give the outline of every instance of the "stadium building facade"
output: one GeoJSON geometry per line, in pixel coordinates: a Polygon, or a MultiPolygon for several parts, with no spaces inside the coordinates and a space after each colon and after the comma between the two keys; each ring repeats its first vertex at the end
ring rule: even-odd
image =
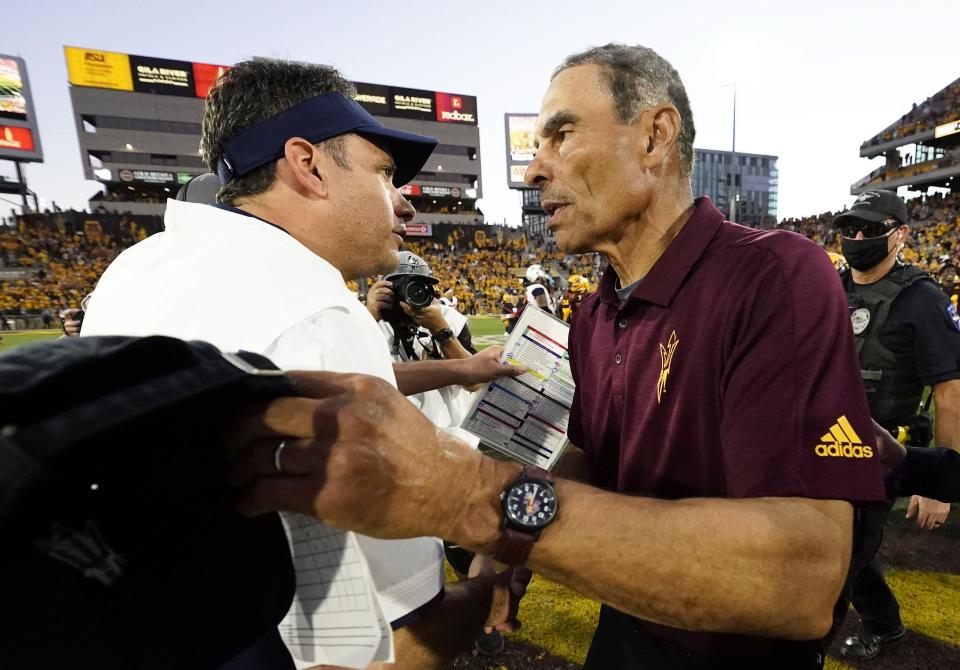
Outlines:
{"type": "Polygon", "coordinates": [[[776,222],[778,202],[778,156],[736,152],[736,163],[733,152],[694,148],[695,161],[692,179],[693,192],[695,196],[707,195],[719,209],[729,215],[731,196],[737,199],[735,222],[752,227],[771,227],[776,222]]]}
{"type": "Polygon", "coordinates": [[[920,104],[914,104],[910,110],[882,131],[864,142],[860,148],[860,156],[871,159],[883,157],[884,163],[850,186],[851,194],[856,195],[870,189],[882,188],[896,191],[900,187],[922,192],[931,187],[947,188],[955,192],[960,186],[960,79],[958,79],[920,104]]]}
{"type": "MultiPolygon", "coordinates": [[[[89,200],[91,211],[128,212],[135,214],[163,214],[167,197],[172,197],[183,182],[206,171],[199,153],[203,101],[215,79],[230,67],[164,59],[65,46],[71,98],[85,178],[101,182],[103,190],[89,200]]],[[[476,200],[482,196],[480,149],[476,97],[457,94],[356,82],[357,101],[386,126],[436,137],[440,143],[422,170],[403,190],[419,213],[407,229],[410,236],[432,237],[435,223],[466,224],[483,223],[483,216],[476,208],[476,200]]]]}

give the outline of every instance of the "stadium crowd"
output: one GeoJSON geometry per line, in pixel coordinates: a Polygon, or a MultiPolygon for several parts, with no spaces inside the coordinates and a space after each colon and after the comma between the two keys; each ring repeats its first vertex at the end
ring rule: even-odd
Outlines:
{"type": "Polygon", "coordinates": [[[960,105],[960,80],[959,78],[936,95],[926,99],[923,103],[913,105],[912,110],[903,115],[898,122],[867,142],[866,144],[877,145],[900,137],[904,137],[930,130],[943,123],[950,121],[955,118],[955,111],[960,105]]]}
{"type": "MultiPolygon", "coordinates": [[[[0,225],[0,269],[5,270],[0,282],[0,311],[7,315],[38,314],[50,317],[61,310],[79,305],[80,300],[91,291],[107,266],[121,251],[146,237],[148,231],[131,219],[122,219],[108,232],[110,220],[100,220],[96,215],[83,215],[86,220],[82,228],[66,229],[66,216],[58,213],[21,218],[15,227],[0,225]]],[[[45,325],[52,325],[55,319],[45,318],[45,325]]]]}
{"type": "MultiPolygon", "coordinates": [[[[912,242],[902,250],[903,259],[934,275],[938,274],[945,263],[951,262],[955,263],[960,255],[960,193],[955,192],[947,194],[939,193],[918,197],[907,201],[913,236],[912,242]]],[[[822,246],[829,252],[840,253],[840,238],[832,222],[843,212],[827,212],[801,219],[785,219],[778,224],[779,228],[800,233],[822,246]]]]}
{"type": "MultiPolygon", "coordinates": [[[[54,313],[78,304],[82,297],[92,291],[100,274],[121,250],[145,237],[150,231],[129,217],[121,217],[111,233],[95,227],[60,231],[57,213],[18,219],[16,227],[0,226],[0,268],[21,270],[17,275],[0,278],[0,310],[9,315],[54,313]]],[[[435,226],[435,238],[408,238],[405,247],[423,258],[434,270],[440,281],[438,292],[456,300],[457,308],[466,315],[500,314],[503,303],[523,293],[523,273],[531,263],[540,263],[558,280],[556,290],[563,290],[567,276],[582,275],[595,287],[600,270],[592,256],[566,256],[539,238],[528,240],[523,234],[498,231],[499,226],[435,226]]],[[[946,262],[956,262],[960,253],[960,193],[924,195],[907,201],[915,240],[903,250],[904,259],[936,275],[946,262]]],[[[799,232],[832,252],[840,253],[839,237],[832,222],[841,212],[827,212],[801,219],[783,219],[777,228],[799,232]]],[[[99,221],[104,215],[83,215],[87,221],[99,221]]],[[[350,288],[357,290],[356,282],[350,282],[350,288]]]]}

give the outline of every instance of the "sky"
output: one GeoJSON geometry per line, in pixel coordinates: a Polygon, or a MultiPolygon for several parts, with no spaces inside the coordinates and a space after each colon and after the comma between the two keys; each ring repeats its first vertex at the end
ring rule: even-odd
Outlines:
{"type": "MultiPolygon", "coordinates": [[[[25,58],[40,126],[45,162],[26,166],[28,183],[44,202],[83,209],[98,185],[83,178],[62,47],[68,45],[190,61],[227,64],[254,56],[278,57],[336,65],[351,80],[453,92],[478,97],[484,196],[479,205],[489,221],[520,222],[520,197],[506,187],[503,113],[537,111],[553,68],[570,54],[607,42],[638,43],[655,49],[678,69],[691,99],[699,148],[730,149],[733,88],[737,84],[737,151],[779,155],[779,219],[841,209],[852,201],[848,187],[877,165],[858,156],[859,145],[960,75],[956,54],[956,1],[916,0],[907,4],[898,1],[718,2],[671,1],[658,3],[598,0],[535,2],[370,2],[284,1],[182,2],[23,0],[6,4],[0,20],[0,51],[25,58]]],[[[0,174],[13,174],[12,164],[0,160],[0,174]]]]}

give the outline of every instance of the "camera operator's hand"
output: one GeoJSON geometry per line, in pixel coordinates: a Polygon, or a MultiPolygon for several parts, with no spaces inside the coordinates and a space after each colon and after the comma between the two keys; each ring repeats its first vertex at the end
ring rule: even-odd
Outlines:
{"type": "Polygon", "coordinates": [[[515,365],[499,362],[504,350],[502,346],[492,346],[470,357],[466,362],[468,369],[468,379],[465,384],[480,384],[492,381],[500,377],[507,376],[515,377],[524,374],[528,369],[524,366],[515,365]]]}
{"type": "Polygon", "coordinates": [[[366,305],[368,310],[376,321],[380,321],[382,312],[390,309],[393,305],[392,283],[384,279],[380,279],[371,286],[368,291],[366,301],[366,305]]]}
{"type": "Polygon", "coordinates": [[[415,308],[404,302],[400,303],[401,309],[418,325],[428,330],[433,336],[448,327],[439,306],[436,302],[423,308],[415,308]]]}
{"type": "Polygon", "coordinates": [[[430,536],[443,537],[474,550],[491,552],[500,534],[498,493],[519,475],[520,465],[491,460],[435,427],[415,406],[385,381],[370,376],[320,372],[296,372],[287,374],[302,397],[277,399],[253,412],[248,412],[235,431],[232,482],[246,487],[238,503],[241,512],[250,516],[278,510],[291,511],[313,516],[333,526],[384,539],[430,536]],[[286,440],[278,472],[274,459],[280,440],[286,440]],[[466,529],[478,527],[491,530],[481,538],[466,529]]]}
{"type": "Polygon", "coordinates": [[[73,337],[79,336],[81,328],[84,313],[82,309],[66,309],[61,312],[62,325],[65,335],[73,337]]]}
{"type": "Polygon", "coordinates": [[[508,568],[497,574],[492,558],[478,553],[471,563],[467,578],[484,577],[493,580],[493,589],[489,616],[484,626],[484,633],[496,631],[509,633],[519,631],[521,624],[517,617],[520,601],[525,594],[527,586],[532,576],[532,571],[522,566],[508,568]]]}

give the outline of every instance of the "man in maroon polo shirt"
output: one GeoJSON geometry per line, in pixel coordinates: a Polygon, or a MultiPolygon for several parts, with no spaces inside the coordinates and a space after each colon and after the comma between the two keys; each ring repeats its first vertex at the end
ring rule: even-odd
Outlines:
{"type": "Polygon", "coordinates": [[[556,473],[558,480],[470,452],[417,417],[398,394],[370,380],[315,373],[300,389],[319,398],[307,419],[296,418],[293,404],[270,411],[256,437],[291,435],[308,439],[291,442],[284,452],[283,476],[276,476],[269,439],[248,452],[241,467],[258,482],[245,499],[248,513],[285,508],[317,515],[335,526],[384,537],[436,535],[510,563],[521,563],[604,604],[585,668],[820,668],[824,643],[850,562],[854,504],[883,501],[881,473],[842,288],[826,253],[807,240],[791,233],[754,231],[728,222],[706,197],[695,201],[691,191],[694,127],[687,97],[677,72],[651,49],[610,44],[572,57],[556,70],[542,104],[537,130],[539,149],[526,174],[527,184],[539,188],[560,248],[569,253],[601,252],[611,263],[597,293],[584,300],[571,329],[570,355],[577,384],[569,426],[573,448],[556,473]],[[517,539],[524,523],[530,524],[525,547],[517,539]]]}

